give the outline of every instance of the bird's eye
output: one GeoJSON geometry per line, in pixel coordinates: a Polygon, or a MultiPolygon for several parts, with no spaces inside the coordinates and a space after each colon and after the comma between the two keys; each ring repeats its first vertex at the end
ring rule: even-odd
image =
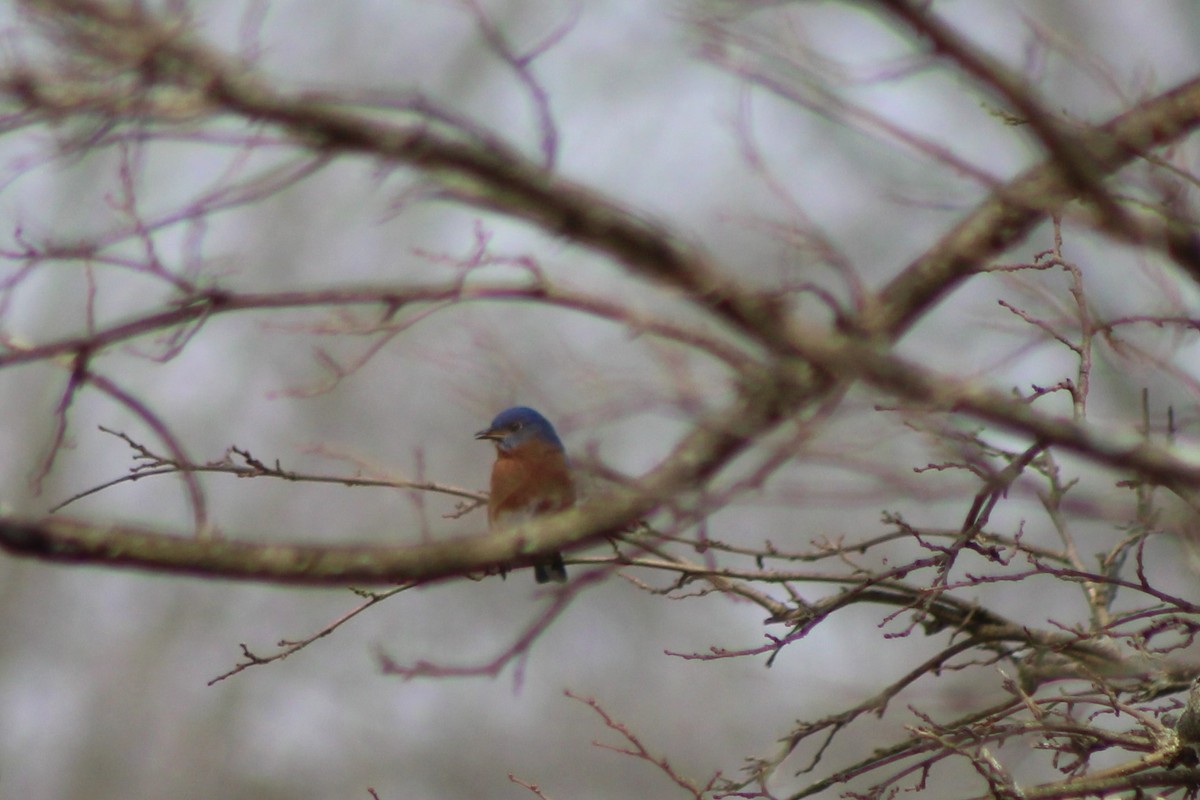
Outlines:
{"type": "Polygon", "coordinates": [[[517,421],[517,422],[512,423],[511,428],[514,432],[520,430],[523,426],[522,422],[517,421]]]}

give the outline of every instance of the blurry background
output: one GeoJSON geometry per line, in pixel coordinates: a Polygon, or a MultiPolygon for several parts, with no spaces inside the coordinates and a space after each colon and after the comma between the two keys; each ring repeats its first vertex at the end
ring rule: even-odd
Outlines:
{"type": "MultiPolygon", "coordinates": [[[[51,565],[0,558],[0,798],[365,798],[371,786],[383,797],[531,797],[508,773],[561,798],[642,797],[679,793],[654,769],[591,744],[617,741],[592,711],[563,692],[592,696],[681,772],[702,783],[717,769],[734,776],[747,756],[771,754],[797,720],[815,719],[867,697],[925,656],[922,640],[881,638],[879,609],[853,610],[782,653],[770,670],[761,657],[697,662],[665,654],[762,645],[762,610],[718,595],[666,601],[618,578],[586,592],[541,638],[524,664],[495,679],[402,681],[379,674],[379,650],[402,662],[479,663],[504,650],[544,603],[527,573],[402,593],[289,659],[205,685],[239,661],[239,642],[266,655],[278,640],[310,635],[360,602],[349,591],[284,589],[51,565]]],[[[846,125],[747,84],[738,73],[767,76],[811,98],[827,91],[922,136],[1001,181],[1041,158],[1035,142],[953,72],[914,62],[912,45],[864,3],[483,2],[486,18],[519,52],[570,26],[532,65],[558,129],[558,170],[668,224],[736,274],[773,292],[813,281],[846,301],[846,283],[794,229],[817,228],[872,288],[933,244],[989,188],[867,124],[846,125]]],[[[476,490],[486,486],[492,448],[470,437],[504,406],[533,404],[556,423],[571,452],[634,474],[657,463],[695,412],[724,398],[723,374],[704,359],[575,312],[510,303],[463,303],[420,318],[425,309],[401,309],[415,323],[347,377],[334,382],[318,351],[349,364],[376,341],[315,331],[333,317],[291,311],[221,316],[167,363],[151,339],[103,357],[95,366],[163,416],[196,461],[220,460],[232,444],[291,470],[431,479],[476,490]]],[[[156,235],[157,254],[171,270],[193,265],[201,280],[244,292],[450,280],[483,235],[493,256],[530,257],[555,280],[622,299],[647,312],[671,313],[671,298],[632,283],[616,266],[499,217],[414,196],[414,176],[344,157],[282,193],[156,235]]],[[[410,2],[213,2],[189,5],[199,32],[218,47],[251,53],[261,73],[289,90],[422,93],[535,154],[540,135],[536,108],[512,70],[488,50],[471,7],[449,0],[410,2]]],[[[963,0],[933,5],[967,37],[1029,78],[1049,106],[1083,122],[1100,121],[1200,69],[1200,9],[1190,0],[1004,2],[963,0]]],[[[915,514],[923,524],[958,526],[971,497],[960,475],[911,471],[946,457],[930,439],[877,412],[866,393],[853,396],[798,463],[710,518],[711,537],[798,549],[815,537],[860,536],[877,528],[883,510],[915,514]]],[[[154,445],[154,437],[124,408],[92,391],[73,402],[65,446],[37,494],[29,481],[50,446],[66,371],[43,363],[0,372],[0,499],[8,510],[30,516],[128,471],[134,453],[101,425],[154,445]]],[[[257,540],[410,541],[482,531],[482,512],[450,520],[454,499],[433,494],[202,476],[214,522],[226,535],[257,540]]],[[[86,136],[87,130],[17,129],[0,138],[0,244],[9,278],[22,269],[22,241],[67,243],[100,238],[130,222],[120,209],[122,162],[114,148],[50,163],[57,137],[86,136]]],[[[1067,354],[995,303],[998,297],[1051,314],[1062,276],[982,277],[941,305],[900,347],[942,371],[986,378],[999,387],[1055,384],[1075,368],[1067,354]]],[[[46,262],[4,293],[2,327],[10,342],[39,342],[79,333],[93,280],[97,317],[109,322],[163,303],[169,287],[139,272],[46,262]]],[[[138,152],[135,199],[147,218],[175,212],[226,180],[291,158],[268,150],[254,155],[181,137],[138,152]]],[[[1066,250],[1085,269],[1090,300],[1106,315],[1195,309],[1195,289],[1151,257],[1069,229],[1066,250]]],[[[1139,388],[1192,416],[1196,347],[1166,331],[1142,331],[1143,369],[1097,358],[1092,420],[1135,423],[1139,388]]],[[[66,506],[64,513],[188,531],[191,517],[178,479],[162,477],[121,484],[66,506]]],[[[997,689],[951,678],[917,693],[924,711],[956,710],[997,689]]],[[[11,65],[40,50],[34,27],[7,6],[4,54],[11,65]]],[[[864,726],[838,765],[902,735],[902,718],[864,726]]],[[[1068,597],[995,588],[1014,617],[1068,597]]],[[[1108,516],[1112,475],[1088,475],[1095,519],[1108,516]]],[[[1186,595],[1194,576],[1171,548],[1158,555],[1186,595]]],[[[1048,226],[1011,257],[1024,262],[1051,245],[1048,226]]],[[[1002,511],[1014,522],[1037,504],[1016,499],[1002,511]]],[[[778,775],[779,792],[799,783],[790,761],[778,775]]],[[[487,276],[522,275],[518,266],[495,264],[487,276]]],[[[117,251],[145,259],[135,240],[117,251]]]]}

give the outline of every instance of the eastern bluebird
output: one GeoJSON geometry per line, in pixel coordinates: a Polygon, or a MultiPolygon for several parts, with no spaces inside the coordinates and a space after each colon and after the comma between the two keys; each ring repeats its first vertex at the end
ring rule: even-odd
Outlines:
{"type": "MultiPolygon", "coordinates": [[[[475,434],[475,438],[495,442],[497,457],[492,469],[488,507],[489,526],[520,523],[536,515],[555,512],[571,507],[576,499],[575,486],[563,446],[550,422],[533,408],[518,406],[506,410],[497,415],[488,428],[475,434]]],[[[567,576],[561,553],[553,553],[534,563],[537,583],[566,582],[567,576]]]]}

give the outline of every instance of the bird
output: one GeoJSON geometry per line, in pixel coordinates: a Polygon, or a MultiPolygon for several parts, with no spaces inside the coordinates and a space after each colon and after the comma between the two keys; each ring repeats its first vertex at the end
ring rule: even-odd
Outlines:
{"type": "MultiPolygon", "coordinates": [[[[525,406],[515,406],[500,412],[487,428],[476,433],[475,439],[493,441],[496,451],[496,459],[491,470],[488,509],[489,527],[517,524],[537,516],[567,509],[575,504],[576,488],[564,447],[551,423],[540,412],[525,406]]],[[[536,583],[566,582],[567,574],[561,554],[556,552],[534,561],[536,583]]]]}

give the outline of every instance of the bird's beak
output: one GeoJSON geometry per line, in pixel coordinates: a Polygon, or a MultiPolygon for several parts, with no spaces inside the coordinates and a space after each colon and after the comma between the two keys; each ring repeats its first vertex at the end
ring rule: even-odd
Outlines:
{"type": "Polygon", "coordinates": [[[498,440],[502,438],[502,434],[489,428],[490,429],[485,429],[475,433],[473,437],[477,440],[498,440]]]}

